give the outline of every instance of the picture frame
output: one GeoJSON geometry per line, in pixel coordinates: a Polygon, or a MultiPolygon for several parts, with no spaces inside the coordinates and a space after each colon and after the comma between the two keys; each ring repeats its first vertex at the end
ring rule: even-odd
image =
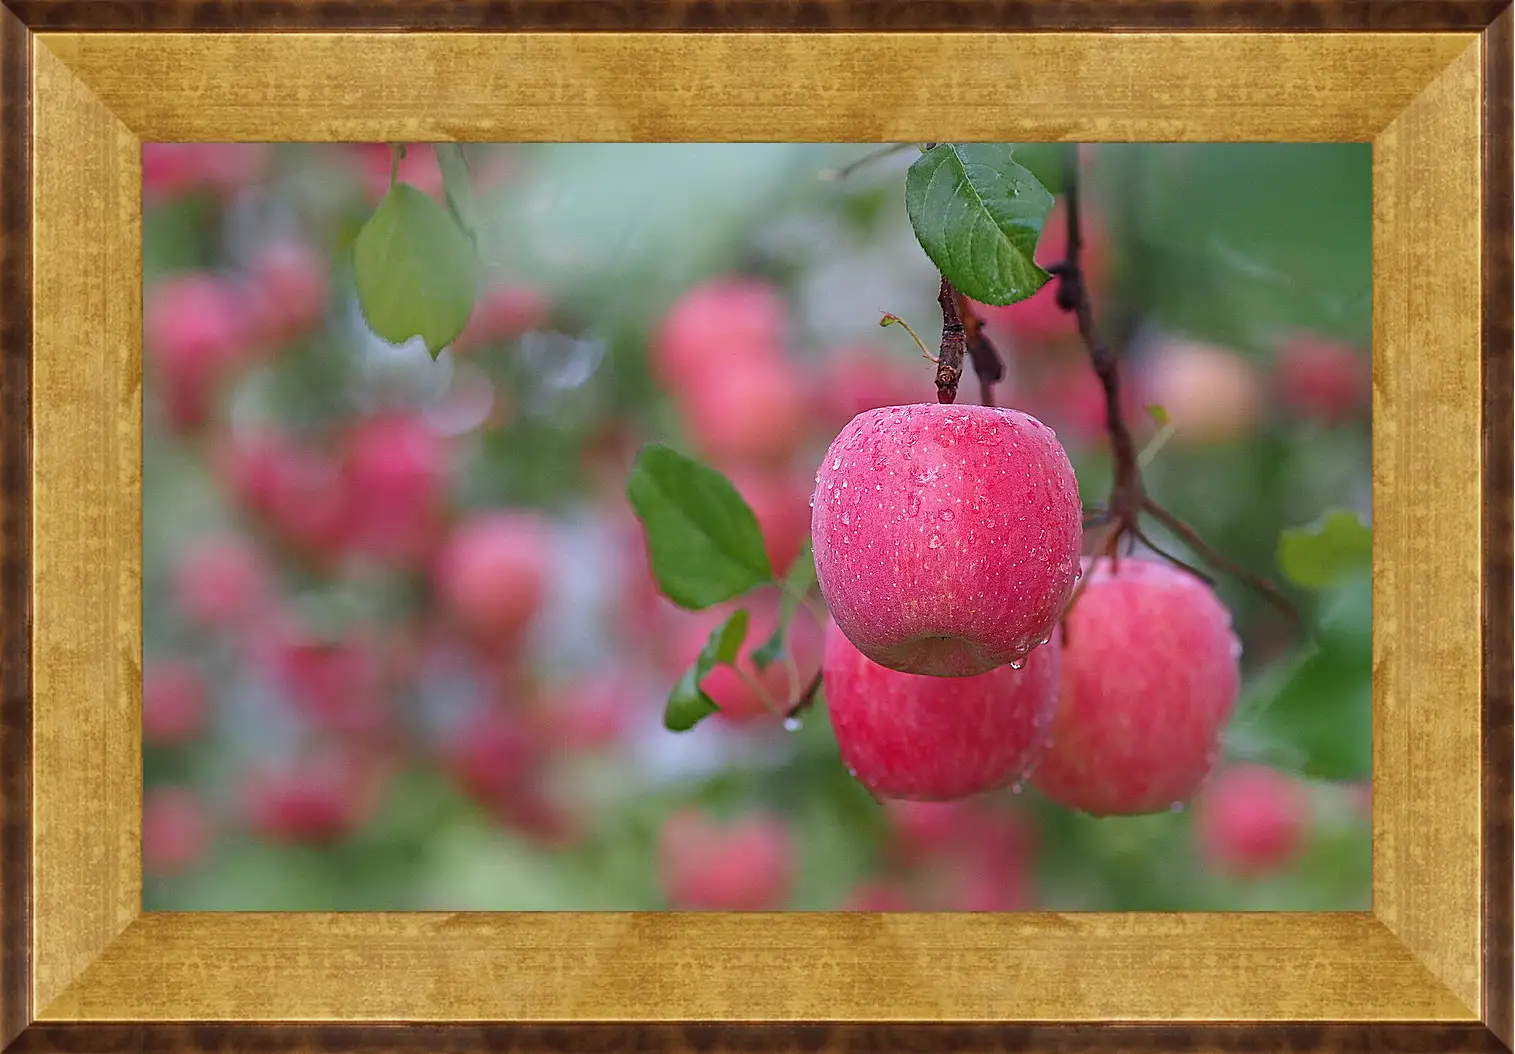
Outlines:
{"type": "Polygon", "coordinates": [[[1116,0],[817,0],[809,2],[606,0],[3,0],[0,19],[0,753],[0,1050],[729,1050],[1274,1049],[1511,1050],[1511,1023],[1512,647],[1511,5],[1503,0],[1116,0]],[[1374,145],[1373,489],[1374,493],[1373,911],[1332,914],[144,913],[141,906],[142,426],[140,145],[144,141],[911,141],[916,139],[1114,141],[1372,141],[1374,145]]]}

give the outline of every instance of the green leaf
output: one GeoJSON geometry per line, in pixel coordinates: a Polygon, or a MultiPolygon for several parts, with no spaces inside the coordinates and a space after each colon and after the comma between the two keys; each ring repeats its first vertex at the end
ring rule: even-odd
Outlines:
{"type": "Polygon", "coordinates": [[[667,700],[664,717],[665,728],[678,733],[691,729],[702,719],[717,711],[718,707],[700,687],[700,683],[716,666],[734,664],[746,635],[750,619],[749,613],[743,608],[732,614],[713,630],[699,656],[674,686],[667,700]]]}
{"type": "Polygon", "coordinates": [[[1067,162],[1077,158],[1069,158],[1078,148],[1076,144],[1068,143],[1012,143],[1013,154],[1016,162],[1030,171],[1048,192],[1054,195],[1062,194],[1065,175],[1064,169],[1067,162]]]}
{"type": "Polygon", "coordinates": [[[912,163],[906,177],[906,206],[915,234],[926,254],[954,286],[967,297],[988,305],[1012,304],[1035,294],[1051,277],[1034,262],[1034,252],[1054,199],[1031,172],[1014,161],[1010,144],[941,143],[912,163]]]}
{"type": "Polygon", "coordinates": [[[760,672],[783,657],[787,631],[802,600],[814,587],[817,581],[811,541],[808,537],[801,552],[789,568],[784,579],[778,623],[769,639],[751,654],[753,665],[760,672]]]}
{"type": "Polygon", "coordinates": [[[1157,404],[1153,404],[1147,407],[1148,414],[1159,427],[1163,427],[1169,424],[1171,418],[1165,408],[1157,404]]]}
{"type": "Polygon", "coordinates": [[[1371,774],[1372,730],[1371,670],[1371,581],[1366,573],[1356,575],[1331,594],[1314,638],[1290,659],[1265,672],[1252,685],[1239,709],[1237,735],[1247,745],[1246,756],[1296,770],[1306,777],[1333,780],[1364,779],[1371,774]]]}
{"type": "Polygon", "coordinates": [[[699,610],[729,600],[773,579],[773,573],[755,515],[724,475],[661,444],[651,444],[640,450],[627,482],[627,495],[644,528],[653,573],[663,593],[676,604],[691,610],[699,610]]]}
{"type": "Polygon", "coordinates": [[[1322,589],[1335,585],[1346,576],[1371,567],[1372,531],[1354,513],[1338,510],[1330,513],[1313,526],[1304,529],[1286,530],[1281,533],[1277,557],[1279,568],[1296,585],[1310,589],[1322,589]]]}
{"type": "Polygon", "coordinates": [[[408,184],[396,183],[358,234],[354,247],[354,274],[360,308],[369,327],[382,339],[398,345],[420,335],[433,359],[462,331],[470,316],[476,295],[477,261],[470,241],[451,214],[427,194],[408,184]]]}
{"type": "Polygon", "coordinates": [[[481,213],[474,194],[471,176],[462,145],[455,143],[437,143],[434,148],[443,179],[445,196],[449,210],[458,224],[476,246],[481,220],[481,213]]]}

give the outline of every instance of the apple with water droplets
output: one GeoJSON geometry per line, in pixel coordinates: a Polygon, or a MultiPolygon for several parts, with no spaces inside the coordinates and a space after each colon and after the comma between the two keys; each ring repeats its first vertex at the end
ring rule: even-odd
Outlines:
{"type": "Polygon", "coordinates": [[[968,678],[933,677],[897,672],[872,662],[833,624],[827,627],[823,671],[827,709],[844,766],[876,797],[917,801],[947,801],[1016,784],[1023,779],[1043,748],[1057,702],[1061,650],[1056,636],[1020,661],[968,678]]]}
{"type": "Polygon", "coordinates": [[[1031,780],[1052,801],[1097,816],[1148,814],[1180,807],[1194,796],[1220,754],[1220,736],[1234,709],[1239,687],[1240,644],[1233,631],[1230,614],[1203,579],[1172,565],[1151,560],[1101,558],[1091,563],[1083,589],[1065,620],[1059,701],[1048,746],[1031,780]]]}
{"type": "Polygon", "coordinates": [[[1052,430],[1033,417],[1011,409],[933,404],[879,408],[856,416],[834,439],[817,473],[812,514],[812,538],[819,586],[837,626],[865,657],[891,670],[937,677],[971,677],[1019,660],[1049,638],[1078,577],[1083,511],[1073,468],[1052,430]]]}

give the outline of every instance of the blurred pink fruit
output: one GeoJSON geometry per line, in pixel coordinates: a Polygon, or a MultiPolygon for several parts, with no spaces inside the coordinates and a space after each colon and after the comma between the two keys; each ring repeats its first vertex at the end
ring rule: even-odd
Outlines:
{"type": "Polygon", "coordinates": [[[144,143],[142,149],[143,185],[144,198],[149,204],[201,190],[227,196],[263,178],[271,152],[270,145],[262,143],[144,143]]]}
{"type": "Polygon", "coordinates": [[[702,454],[714,462],[729,465],[781,466],[793,458],[803,440],[806,424],[805,396],[793,364],[781,358],[751,359],[732,357],[691,387],[683,401],[689,435],[702,454]]]}
{"type": "Polygon", "coordinates": [[[258,836],[274,842],[328,846],[344,839],[371,816],[384,789],[385,772],[370,762],[342,752],[333,751],[311,755],[279,765],[252,770],[243,785],[245,814],[251,830],[258,836]]]}
{"type": "Polygon", "coordinates": [[[872,409],[918,402],[935,398],[934,367],[923,359],[911,360],[873,348],[854,347],[841,349],[827,357],[814,390],[814,409],[819,420],[832,434],[840,430],[857,415],[872,409]]]}
{"type": "Polygon", "coordinates": [[[756,813],[729,823],[720,823],[691,810],[673,814],[663,826],[658,845],[657,860],[668,905],[676,910],[756,911],[781,909],[788,897],[796,867],[795,848],[788,827],[776,817],[756,813]]]}
{"type": "Polygon", "coordinates": [[[250,266],[252,304],[261,339],[271,345],[281,344],[313,331],[320,325],[327,309],[330,265],[324,256],[311,247],[298,242],[273,242],[258,252],[250,266]]]}
{"type": "Polygon", "coordinates": [[[369,735],[386,728],[389,716],[385,703],[386,679],[380,656],[370,643],[354,635],[338,639],[323,639],[296,634],[285,634],[276,643],[272,655],[273,672],[294,711],[324,730],[356,735],[369,735]]]}
{"type": "Polygon", "coordinates": [[[198,670],[187,662],[170,659],[154,659],[144,663],[142,689],[143,693],[142,731],[145,743],[162,746],[180,745],[196,738],[203,729],[207,706],[207,685],[198,670]]]}
{"type": "Polygon", "coordinates": [[[349,520],[349,542],[353,548],[373,557],[403,565],[413,564],[427,557],[440,540],[447,481],[446,442],[421,419],[404,414],[384,413],[355,424],[346,437],[343,471],[349,520]]]}
{"type": "Polygon", "coordinates": [[[559,745],[568,750],[593,751],[612,745],[627,729],[639,699],[640,679],[637,674],[621,670],[581,676],[543,692],[543,702],[559,745]]]}
{"type": "Polygon", "coordinates": [[[220,384],[249,351],[252,334],[251,321],[243,295],[232,283],[213,274],[195,272],[179,275],[153,283],[147,288],[144,309],[144,350],[156,377],[170,426],[180,431],[198,428],[208,420],[220,384]]]}
{"type": "Polygon", "coordinates": [[[457,526],[447,540],[435,565],[434,583],[441,600],[458,624],[484,647],[505,651],[513,650],[541,606],[546,592],[553,554],[551,527],[537,514],[524,511],[502,511],[478,514],[457,526]]]}
{"type": "Polygon", "coordinates": [[[176,605],[183,619],[195,628],[228,629],[255,614],[267,598],[269,589],[269,572],[259,551],[245,539],[232,535],[205,537],[187,548],[180,557],[173,571],[172,588],[176,605]]]}
{"type": "Polygon", "coordinates": [[[1294,337],[1279,347],[1275,368],[1279,394],[1284,404],[1300,416],[1327,424],[1336,424],[1366,415],[1370,412],[1372,390],[1371,363],[1367,353],[1343,342],[1308,334],[1294,337]]]}
{"type": "Polygon", "coordinates": [[[684,394],[701,386],[708,378],[739,362],[779,358],[787,343],[788,310],[776,290],[763,282],[744,278],[717,279],[689,290],[669,309],[651,342],[650,357],[654,374],[668,391],[684,394]]]}
{"type": "Polygon", "coordinates": [[[209,826],[203,806],[187,788],[149,788],[143,795],[142,838],[142,865],[144,874],[153,877],[167,877],[180,874],[190,869],[204,856],[209,844],[209,826]]]}
{"type": "MultiPolygon", "coordinates": [[[[397,180],[415,187],[441,201],[444,194],[444,182],[433,144],[425,143],[406,144],[406,156],[398,163],[397,180]]],[[[357,164],[365,193],[370,202],[377,204],[389,191],[392,157],[390,143],[358,143],[347,147],[357,164]]]]}
{"type": "Polygon", "coordinates": [[[891,853],[899,862],[912,865],[919,863],[965,841],[971,835],[975,814],[973,808],[963,801],[923,802],[895,799],[884,802],[884,806],[892,826],[891,853]]]}
{"type": "Polygon", "coordinates": [[[1173,443],[1201,444],[1218,443],[1245,437],[1254,431],[1262,414],[1262,382],[1254,365],[1232,350],[1187,340],[1167,340],[1155,347],[1142,364],[1141,386],[1149,402],[1162,407],[1174,428],[1173,443]]]}
{"type": "Polygon", "coordinates": [[[1198,798],[1194,815],[1195,832],[1205,863],[1213,872],[1234,877],[1251,878],[1286,869],[1297,860],[1305,845],[1310,806],[1309,798],[1302,784],[1284,774],[1256,765],[1235,765],[1216,774],[1198,798]]]}

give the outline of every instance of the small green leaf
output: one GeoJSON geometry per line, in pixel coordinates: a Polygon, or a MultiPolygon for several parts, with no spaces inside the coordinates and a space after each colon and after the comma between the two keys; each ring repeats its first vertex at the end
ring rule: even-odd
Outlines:
{"type": "Polygon", "coordinates": [[[783,657],[787,631],[802,600],[816,584],[816,573],[811,542],[808,537],[801,552],[787,571],[784,581],[778,622],[773,633],[767,641],[752,653],[753,666],[760,672],[783,657]]]}
{"type": "Polygon", "coordinates": [[[473,309],[477,283],[477,260],[471,243],[452,215],[432,198],[409,184],[395,183],[359,233],[354,244],[354,274],[360,308],[369,327],[382,339],[398,345],[420,335],[433,359],[463,330],[473,309]]]}
{"type": "Polygon", "coordinates": [[[644,528],[652,569],[662,592],[675,603],[690,610],[699,610],[729,600],[773,580],[773,573],[755,515],[729,481],[718,472],[660,444],[644,446],[633,465],[627,485],[628,498],[644,528]]]}
{"type": "Polygon", "coordinates": [[[1159,427],[1163,427],[1169,424],[1170,420],[1170,416],[1163,406],[1154,404],[1147,407],[1148,414],[1159,427]]]}
{"type": "Polygon", "coordinates": [[[672,689],[665,708],[664,723],[666,728],[675,732],[688,731],[704,718],[717,711],[718,707],[700,687],[700,683],[716,666],[733,664],[744,641],[750,619],[749,613],[742,608],[731,615],[712,631],[701,653],[672,689]]]}
{"type": "Polygon", "coordinates": [[[1347,575],[1371,567],[1372,531],[1353,513],[1338,510],[1330,513],[1320,522],[1308,528],[1282,531],[1277,558],[1280,569],[1296,585],[1311,589],[1324,589],[1336,584],[1347,575]]]}
{"type": "Polygon", "coordinates": [[[1237,733],[1255,759],[1270,759],[1309,778],[1337,780],[1366,778],[1371,772],[1372,739],[1371,640],[1371,582],[1367,573],[1358,573],[1332,592],[1319,621],[1315,637],[1290,659],[1264,672],[1252,685],[1238,708],[1237,733]]]}
{"type": "Polygon", "coordinates": [[[1053,205],[1053,197],[1028,170],[1015,162],[1009,144],[941,143],[913,162],[906,177],[906,207],[916,235],[926,254],[954,286],[967,297],[988,305],[1009,305],[1035,294],[1051,277],[1033,261],[1042,228],[1053,205]]]}
{"type": "Polygon", "coordinates": [[[474,193],[471,176],[462,145],[455,143],[437,143],[434,149],[443,179],[445,196],[449,210],[458,224],[476,246],[481,219],[481,214],[474,193]]]}

